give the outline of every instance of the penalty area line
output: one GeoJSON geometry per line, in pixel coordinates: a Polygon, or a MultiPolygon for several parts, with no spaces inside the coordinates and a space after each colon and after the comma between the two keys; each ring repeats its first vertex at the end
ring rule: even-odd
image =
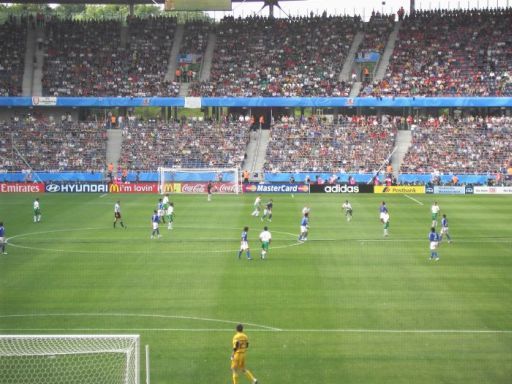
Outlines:
{"type": "Polygon", "coordinates": [[[407,194],[404,194],[404,196],[417,203],[418,204],[423,206],[425,204],[420,201],[412,197],[407,194]]]}

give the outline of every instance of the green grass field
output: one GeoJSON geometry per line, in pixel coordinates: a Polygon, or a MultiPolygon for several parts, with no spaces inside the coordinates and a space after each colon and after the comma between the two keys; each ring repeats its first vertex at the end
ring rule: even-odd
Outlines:
{"type": "MultiPolygon", "coordinates": [[[[39,224],[32,223],[32,195],[0,195],[0,220],[4,221],[9,240],[8,255],[0,255],[0,334],[140,333],[142,343],[151,346],[151,383],[230,383],[229,359],[235,323],[244,322],[251,344],[247,362],[261,384],[390,383],[511,383],[512,373],[512,203],[511,197],[413,195],[424,206],[402,195],[295,195],[274,195],[274,221],[268,224],[274,238],[267,261],[260,261],[258,235],[264,224],[250,216],[255,195],[217,196],[208,204],[204,195],[172,195],[176,210],[175,230],[169,231],[161,225],[162,239],[150,240],[150,218],[157,200],[156,195],[40,195],[43,219],[39,224]],[[440,262],[430,261],[427,237],[430,226],[430,206],[435,198],[448,216],[453,243],[440,245],[440,262]],[[254,261],[236,259],[241,228],[247,224],[254,261]],[[312,207],[309,240],[302,244],[296,242],[304,203],[312,207]],[[377,208],[384,197],[391,214],[390,237],[384,239],[377,208]],[[120,198],[127,230],[112,228],[113,203],[120,198]],[[348,196],[354,209],[353,222],[346,223],[340,205],[348,196]]],[[[6,381],[0,373],[0,384],[6,381]]]]}

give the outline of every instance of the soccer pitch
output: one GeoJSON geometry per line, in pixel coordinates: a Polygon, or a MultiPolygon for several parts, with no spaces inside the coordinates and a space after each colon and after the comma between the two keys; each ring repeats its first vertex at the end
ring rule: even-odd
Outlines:
{"type": "Polygon", "coordinates": [[[247,364],[261,384],[380,383],[510,383],[512,372],[512,206],[511,197],[414,195],[415,200],[399,195],[262,195],[263,202],[274,199],[274,220],[269,224],[250,216],[255,195],[214,195],[211,203],[202,195],[171,195],[176,214],[173,231],[160,224],[162,238],[151,240],[151,215],[157,204],[158,195],[41,194],[42,223],[32,223],[32,202],[36,195],[6,194],[0,196],[0,220],[5,223],[8,255],[0,255],[0,334],[120,334],[141,334],[141,343],[151,347],[151,383],[230,383],[229,360],[235,325],[241,321],[250,340],[247,364]],[[438,262],[429,260],[430,205],[436,200],[449,220],[453,244],[441,243],[438,262]],[[274,238],[266,261],[260,260],[258,235],[267,224],[274,238]],[[304,244],[297,241],[303,205],[311,207],[310,235],[304,244]],[[253,260],[237,259],[242,227],[249,226],[249,239],[253,260]],[[384,239],[377,209],[384,199],[390,211],[390,236],[384,239]],[[112,229],[114,201],[120,200],[126,229],[112,229]],[[355,211],[352,222],[345,221],[340,204],[348,197],[355,211]]]}

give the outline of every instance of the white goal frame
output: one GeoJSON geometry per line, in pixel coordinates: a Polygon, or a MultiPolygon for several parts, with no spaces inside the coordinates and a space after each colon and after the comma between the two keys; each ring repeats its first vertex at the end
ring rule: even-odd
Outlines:
{"type": "MultiPolygon", "coordinates": [[[[179,183],[188,182],[192,183],[197,182],[199,183],[208,181],[182,180],[166,180],[165,174],[170,173],[176,174],[180,173],[212,174],[217,175],[223,173],[229,173],[233,174],[233,181],[226,181],[229,183],[235,183],[235,189],[234,193],[238,194],[242,192],[241,179],[241,172],[240,168],[178,168],[158,167],[158,189],[160,194],[164,194],[166,189],[165,186],[166,183],[179,183]]],[[[219,182],[214,178],[210,178],[212,182],[219,182]]]]}
{"type": "MultiPolygon", "coordinates": [[[[125,354],[123,379],[119,384],[140,384],[140,335],[88,335],[0,335],[0,360],[3,358],[28,358],[32,357],[53,359],[59,356],[82,355],[82,356],[98,354],[125,354]]],[[[36,377],[34,383],[39,383],[36,377]]],[[[11,372],[13,376],[15,372],[11,372]]]]}

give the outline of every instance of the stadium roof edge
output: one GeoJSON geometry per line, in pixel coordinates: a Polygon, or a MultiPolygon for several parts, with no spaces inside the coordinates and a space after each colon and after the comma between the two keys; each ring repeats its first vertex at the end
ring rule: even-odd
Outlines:
{"type": "MultiPolygon", "coordinates": [[[[49,1],[41,0],[11,0],[7,1],[0,1],[0,4],[67,4],[154,4],[156,3],[164,5],[165,0],[98,0],[53,0],[49,1]]],[[[267,3],[272,0],[232,0],[232,2],[245,3],[249,2],[262,3],[267,3]]],[[[286,1],[305,1],[303,0],[278,0],[279,2],[286,1]]]]}

